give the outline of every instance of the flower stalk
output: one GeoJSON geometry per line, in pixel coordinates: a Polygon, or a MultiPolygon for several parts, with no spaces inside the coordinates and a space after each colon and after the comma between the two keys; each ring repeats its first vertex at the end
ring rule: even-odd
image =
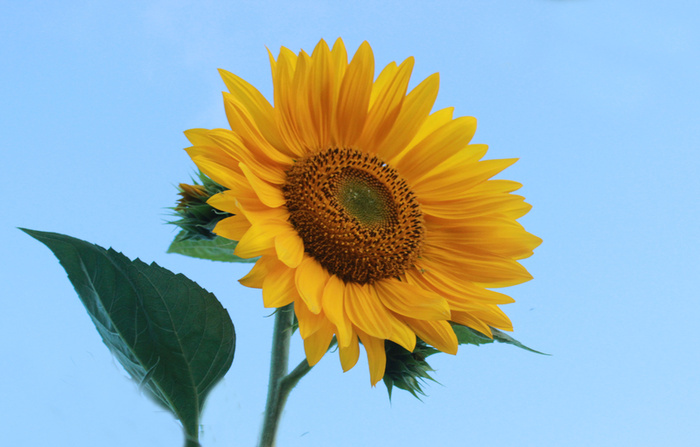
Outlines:
{"type": "MultiPolygon", "coordinates": [[[[293,332],[294,314],[293,303],[279,309],[276,313],[273,334],[270,375],[267,400],[260,440],[259,447],[274,447],[283,409],[292,390],[297,384],[312,368],[305,357],[291,372],[287,373],[289,356],[290,338],[293,332]]],[[[329,349],[333,348],[337,343],[335,337],[330,344],[329,349]]]]}
{"type": "Polygon", "coordinates": [[[260,438],[259,447],[274,447],[282,412],[291,388],[308,370],[299,376],[291,386],[283,387],[287,375],[289,355],[290,339],[292,332],[294,314],[293,305],[291,304],[281,308],[276,312],[273,333],[272,349],[267,401],[260,438]]]}

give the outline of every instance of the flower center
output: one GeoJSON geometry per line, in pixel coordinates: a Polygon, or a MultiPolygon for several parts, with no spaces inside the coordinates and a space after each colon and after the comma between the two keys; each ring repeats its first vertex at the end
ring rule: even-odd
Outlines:
{"type": "Polygon", "coordinates": [[[377,157],[352,149],[331,148],[308,156],[296,162],[287,172],[286,182],[282,189],[290,215],[289,219],[304,243],[305,251],[331,273],[346,281],[364,284],[385,278],[399,276],[412,266],[420,254],[424,233],[423,217],[418,202],[406,183],[397,172],[377,157]]]}

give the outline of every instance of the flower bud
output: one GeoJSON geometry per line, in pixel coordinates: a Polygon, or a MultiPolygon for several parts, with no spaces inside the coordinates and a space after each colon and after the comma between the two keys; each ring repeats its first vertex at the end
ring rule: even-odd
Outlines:
{"type": "Polygon", "coordinates": [[[180,219],[170,222],[183,230],[180,237],[184,240],[191,239],[213,239],[217,237],[212,231],[219,221],[232,215],[214,208],[207,204],[208,198],[227,189],[200,173],[199,174],[200,183],[193,179],[194,184],[179,183],[178,193],[181,197],[177,200],[177,204],[173,209],[175,215],[180,219]]]}

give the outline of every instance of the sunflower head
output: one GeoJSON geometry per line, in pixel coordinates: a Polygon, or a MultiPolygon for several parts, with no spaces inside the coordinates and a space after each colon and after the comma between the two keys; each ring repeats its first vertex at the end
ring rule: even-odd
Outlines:
{"type": "Polygon", "coordinates": [[[270,53],[273,85],[272,104],[245,80],[225,71],[220,72],[229,91],[223,94],[230,129],[194,129],[185,133],[193,145],[187,150],[202,172],[226,189],[207,200],[207,204],[232,216],[219,221],[213,231],[220,236],[238,241],[234,254],[243,258],[260,257],[249,274],[239,281],[246,286],[261,288],[264,306],[275,308],[293,303],[308,361],[312,366],[324,356],[333,337],[337,338],[341,365],[346,371],[358,361],[360,342],[367,352],[372,385],[386,375],[387,340],[420,357],[415,345],[420,338],[427,348],[455,354],[459,343],[450,322],[466,325],[490,337],[492,328],[512,330],[510,321],[498,306],[514,300],[490,289],[521,283],[532,278],[518,261],[532,254],[540,239],[526,232],[516,220],[530,210],[522,197],[512,193],[521,186],[516,182],[490,179],[516,160],[482,160],[488,147],[471,143],[477,121],[470,117],[453,117],[452,108],[432,112],[438,89],[437,73],[408,89],[414,58],[385,66],[376,78],[371,47],[365,41],[350,59],[340,38],[331,48],[322,40],[310,54],[282,49],[276,58],[270,53]]]}

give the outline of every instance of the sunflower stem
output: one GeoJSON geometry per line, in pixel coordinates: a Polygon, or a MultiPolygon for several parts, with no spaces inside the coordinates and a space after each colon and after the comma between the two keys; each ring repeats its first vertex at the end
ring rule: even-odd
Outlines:
{"type": "MultiPolygon", "coordinates": [[[[303,376],[305,376],[313,367],[309,365],[307,360],[305,357],[297,366],[294,370],[281,379],[280,386],[280,396],[281,404],[283,407],[289,394],[303,376]]],[[[328,349],[332,349],[337,344],[336,338],[334,337],[328,349]]]]}
{"type": "MultiPolygon", "coordinates": [[[[291,387],[285,391],[284,397],[281,392],[283,380],[287,374],[288,367],[290,340],[294,316],[293,305],[291,304],[281,308],[276,313],[273,335],[270,372],[268,388],[268,393],[259,447],[274,447],[282,411],[291,387]]],[[[302,374],[296,382],[301,378],[302,374]]]]}

